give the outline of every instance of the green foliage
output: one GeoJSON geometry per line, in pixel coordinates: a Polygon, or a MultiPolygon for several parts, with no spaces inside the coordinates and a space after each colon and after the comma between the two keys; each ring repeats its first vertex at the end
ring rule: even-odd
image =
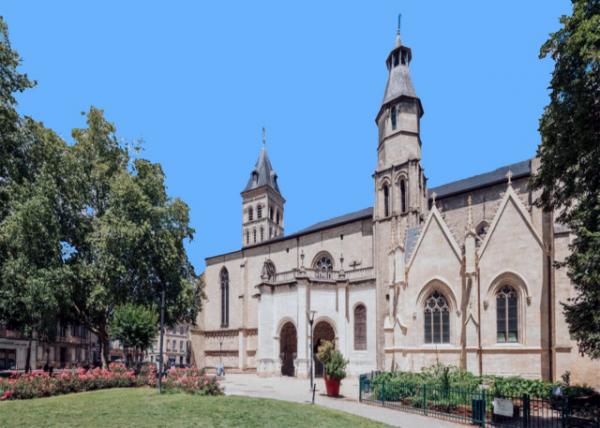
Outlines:
{"type": "Polygon", "coordinates": [[[537,203],[547,209],[559,213],[558,220],[568,226],[576,236],[570,245],[571,252],[566,261],[569,276],[578,294],[563,306],[571,335],[578,342],[579,350],[593,358],[600,358],[600,313],[597,309],[600,305],[600,173],[600,63],[600,0],[573,0],[573,15],[561,17],[562,29],[550,35],[549,40],[541,47],[540,58],[551,56],[555,63],[550,89],[550,101],[541,118],[539,128],[542,139],[538,152],[542,166],[532,181],[533,187],[542,191],[537,203]]]}
{"type": "Polygon", "coordinates": [[[109,323],[108,333],[112,339],[119,340],[124,349],[132,350],[139,358],[146,349],[150,347],[158,332],[158,317],[156,308],[149,308],[139,305],[128,303],[123,305],[118,306],[113,313],[109,323]]]}
{"type": "Polygon", "coordinates": [[[504,377],[488,375],[480,377],[453,366],[446,366],[439,364],[423,368],[422,372],[386,372],[378,374],[373,380],[372,384],[379,398],[383,387],[385,400],[394,401],[417,395],[420,387],[424,385],[428,387],[431,394],[435,393],[442,394],[441,398],[448,398],[455,395],[454,401],[470,398],[472,393],[480,390],[483,385],[487,385],[493,394],[500,396],[519,397],[526,394],[533,398],[543,398],[548,399],[551,395],[552,389],[560,384],[538,380],[526,379],[517,376],[509,377],[504,377]],[[457,391],[466,393],[463,399],[457,391]]]}
{"type": "Polygon", "coordinates": [[[70,290],[70,299],[79,320],[100,337],[104,345],[103,358],[107,360],[108,323],[117,306],[129,303],[157,308],[161,290],[164,285],[166,292],[166,321],[170,326],[180,321],[194,322],[199,306],[201,289],[184,247],[184,241],[193,237],[194,230],[189,226],[189,208],[182,200],[168,198],[164,182],[165,178],[161,166],[142,159],[131,159],[125,146],[119,143],[115,133],[115,127],[105,119],[101,110],[91,108],[87,115],[87,128],[73,130],[73,136],[76,142],[72,149],[77,164],[76,173],[80,183],[81,203],[80,227],[78,233],[77,251],[71,264],[75,274],[70,290]]]}
{"type": "Polygon", "coordinates": [[[341,352],[335,349],[334,344],[330,341],[324,341],[322,345],[318,347],[317,358],[323,363],[326,375],[330,378],[340,380],[346,378],[346,372],[345,370],[349,361],[345,360],[341,352]]]}
{"type": "Polygon", "coordinates": [[[74,145],[68,145],[53,132],[30,118],[23,119],[17,114],[14,94],[35,85],[25,75],[18,72],[19,56],[10,46],[6,24],[0,16],[0,322],[42,339],[51,337],[58,321],[81,323],[100,338],[105,367],[108,361],[108,324],[115,310],[122,305],[133,304],[157,309],[161,288],[166,290],[166,321],[169,326],[181,322],[194,322],[199,309],[203,282],[197,277],[185,251],[184,242],[192,239],[194,232],[189,225],[189,208],[182,200],[170,198],[166,190],[164,174],[160,165],[130,155],[128,147],[118,140],[114,126],[104,118],[102,111],[92,107],[87,114],[87,127],[73,130],[74,145]]]}

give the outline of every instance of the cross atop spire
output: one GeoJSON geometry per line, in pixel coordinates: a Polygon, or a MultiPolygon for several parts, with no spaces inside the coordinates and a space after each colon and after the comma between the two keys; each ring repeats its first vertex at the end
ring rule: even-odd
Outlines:
{"type": "Polygon", "coordinates": [[[263,147],[266,146],[266,130],[264,126],[262,128],[262,141],[263,147]]]}

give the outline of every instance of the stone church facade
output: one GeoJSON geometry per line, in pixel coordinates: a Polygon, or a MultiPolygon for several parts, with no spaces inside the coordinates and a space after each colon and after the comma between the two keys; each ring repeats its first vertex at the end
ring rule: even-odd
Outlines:
{"type": "MultiPolygon", "coordinates": [[[[424,111],[410,78],[411,49],[401,43],[399,34],[386,62],[389,73],[382,104],[375,120],[378,127],[377,161],[374,176],[374,206],[315,224],[296,233],[284,235],[284,198],[264,146],[242,194],[242,245],[240,250],[207,258],[205,275],[207,300],[190,337],[198,367],[214,367],[221,361],[227,368],[254,371],[261,375],[308,376],[312,345],[315,349],[322,340],[332,340],[350,362],[348,373],[357,374],[375,369],[417,370],[437,362],[459,366],[477,374],[519,375],[531,378],[556,379],[568,369],[574,381],[600,385],[600,364],[579,355],[575,343],[570,339],[560,303],[570,297],[573,289],[563,269],[557,270],[553,263],[565,259],[572,234],[554,220],[554,213],[543,211],[532,203],[538,196],[528,188],[528,181],[539,165],[536,158],[499,168],[493,171],[430,189],[421,164],[420,121],[424,111]]],[[[315,372],[320,375],[323,369],[315,362],[315,372]]]]}

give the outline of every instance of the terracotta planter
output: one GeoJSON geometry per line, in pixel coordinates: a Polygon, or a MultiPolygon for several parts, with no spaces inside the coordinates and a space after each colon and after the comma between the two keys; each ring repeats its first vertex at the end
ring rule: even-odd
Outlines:
{"type": "Polygon", "coordinates": [[[325,375],[324,378],[326,389],[327,395],[333,397],[335,397],[339,396],[339,391],[341,383],[341,379],[332,379],[325,375]]]}

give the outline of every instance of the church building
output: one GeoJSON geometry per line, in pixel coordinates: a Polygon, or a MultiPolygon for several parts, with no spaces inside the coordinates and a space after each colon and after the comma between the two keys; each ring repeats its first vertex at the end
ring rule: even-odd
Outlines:
{"type": "MultiPolygon", "coordinates": [[[[206,258],[206,301],[190,336],[197,367],[214,367],[222,361],[227,370],[255,371],[259,376],[310,376],[312,351],[324,340],[331,340],[349,361],[348,374],[355,375],[373,370],[418,370],[438,362],[466,369],[476,374],[517,375],[554,381],[569,369],[573,381],[600,385],[600,364],[580,355],[575,342],[571,341],[560,303],[572,296],[573,288],[564,269],[555,269],[554,263],[565,259],[572,236],[569,230],[555,221],[555,215],[533,205],[538,195],[527,186],[540,164],[536,157],[430,189],[421,162],[420,121],[425,111],[410,78],[411,49],[402,44],[398,31],[395,45],[385,61],[389,73],[381,105],[375,119],[378,129],[377,156],[374,179],[374,206],[320,222],[290,235],[285,233],[285,199],[264,145],[242,193],[241,247],[235,251],[206,258]]],[[[315,375],[322,375],[323,367],[314,360],[315,375]]]]}

